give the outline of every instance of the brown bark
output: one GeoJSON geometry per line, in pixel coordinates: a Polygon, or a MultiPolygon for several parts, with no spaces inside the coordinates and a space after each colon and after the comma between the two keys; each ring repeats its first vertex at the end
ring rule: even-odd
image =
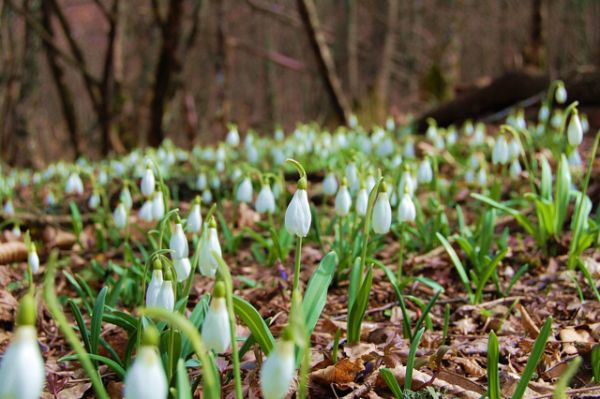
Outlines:
{"type": "Polygon", "coordinates": [[[216,87],[216,99],[217,103],[216,124],[220,134],[224,134],[230,119],[229,82],[229,55],[227,39],[227,32],[225,6],[225,0],[219,0],[217,10],[217,38],[216,51],[214,59],[214,68],[216,87]]]}
{"type": "Polygon", "coordinates": [[[526,65],[541,68],[543,67],[544,60],[543,39],[543,27],[542,4],[542,0],[531,0],[531,24],[529,34],[529,41],[525,50],[524,59],[526,65]]]}
{"type": "Polygon", "coordinates": [[[354,104],[358,95],[358,56],[357,30],[357,7],[356,0],[347,0],[347,11],[348,15],[347,24],[347,44],[346,42],[348,61],[348,78],[349,96],[354,106],[354,104]]]}
{"type": "Polygon", "coordinates": [[[150,109],[150,124],[148,136],[148,144],[156,148],[164,140],[163,122],[165,107],[169,97],[169,91],[172,86],[174,76],[180,67],[177,57],[177,51],[180,41],[183,4],[183,0],[172,0],[169,3],[166,19],[160,18],[160,11],[156,2],[154,5],[155,14],[160,27],[162,39],[162,44],[160,53],[154,76],[153,96],[150,109]]]}
{"type": "MultiPolygon", "coordinates": [[[[53,46],[49,45],[47,41],[43,41],[47,60],[56,90],[57,90],[62,112],[64,118],[71,143],[76,157],[81,155],[80,141],[78,131],[78,123],[72,94],[64,79],[64,72],[57,60],[57,54],[53,46]]],[[[46,1],[42,1],[42,17],[41,24],[51,39],[55,36],[51,21],[52,11],[51,5],[46,1]]]]}
{"type": "Polygon", "coordinates": [[[313,0],[297,0],[298,8],[314,54],[318,64],[320,73],[325,85],[328,94],[330,98],[337,116],[342,123],[347,124],[351,114],[349,103],[343,91],[340,80],[336,71],[332,56],[320,27],[316,6],[313,0]]]}
{"type": "MultiPolygon", "coordinates": [[[[385,36],[380,68],[376,80],[376,97],[379,103],[380,112],[386,113],[387,109],[387,105],[389,94],[390,79],[393,66],[393,58],[396,41],[396,29],[397,25],[399,4],[398,0],[388,0],[387,18],[386,25],[386,34],[385,36]]],[[[383,115],[379,115],[380,118],[385,116],[383,115]]]]}

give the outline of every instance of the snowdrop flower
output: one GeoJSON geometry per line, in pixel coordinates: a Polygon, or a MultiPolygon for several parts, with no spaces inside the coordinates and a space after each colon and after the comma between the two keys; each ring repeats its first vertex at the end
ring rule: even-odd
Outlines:
{"type": "Polygon", "coordinates": [[[508,161],[509,151],[505,136],[501,135],[496,141],[493,149],[492,156],[492,161],[494,165],[501,164],[506,164],[508,161]]]}
{"type": "Polygon", "coordinates": [[[252,202],[253,192],[253,188],[250,179],[247,177],[242,180],[242,181],[238,187],[236,194],[236,201],[244,203],[248,203],[252,202]]]}
{"type": "Polygon", "coordinates": [[[37,274],[39,272],[40,262],[39,257],[36,250],[35,244],[32,243],[31,246],[28,251],[28,265],[30,268],[33,274],[37,274]]]}
{"type": "Polygon", "coordinates": [[[560,104],[564,104],[567,100],[567,93],[566,89],[562,83],[561,82],[556,89],[555,94],[555,98],[556,102],[560,104]]]}
{"type": "Polygon", "coordinates": [[[275,198],[271,188],[268,183],[264,183],[262,187],[257,196],[255,204],[255,208],[257,212],[262,214],[265,213],[271,214],[275,213],[275,198]]]}
{"type": "Polygon", "coordinates": [[[364,187],[364,184],[361,184],[361,187],[358,192],[357,195],[355,207],[356,211],[359,216],[365,216],[367,212],[368,204],[368,193],[366,187],[364,187]]]}
{"type": "Polygon", "coordinates": [[[395,122],[394,118],[390,117],[389,116],[386,120],[386,129],[389,131],[394,131],[395,129],[395,122]]]}
{"type": "Polygon", "coordinates": [[[131,194],[129,189],[127,185],[125,185],[121,191],[119,197],[120,202],[124,205],[127,210],[131,210],[132,209],[132,205],[133,203],[131,194]]]}
{"type": "Polygon", "coordinates": [[[448,133],[446,137],[446,142],[448,146],[452,146],[455,145],[458,139],[458,132],[457,132],[455,127],[453,126],[451,126],[448,131],[448,133]]]}
{"type": "Polygon", "coordinates": [[[157,221],[161,219],[164,216],[165,210],[162,191],[157,191],[154,195],[152,202],[152,213],[153,219],[157,221]]]}
{"type": "Polygon", "coordinates": [[[199,175],[198,176],[196,180],[196,188],[199,190],[204,190],[207,186],[207,179],[206,174],[203,173],[199,175]]]}
{"type": "Polygon", "coordinates": [[[225,296],[225,286],[222,281],[218,281],[215,286],[209,308],[203,323],[201,332],[202,338],[208,350],[212,350],[218,354],[224,353],[229,348],[231,341],[229,332],[230,327],[225,296]]]}
{"type": "Polygon", "coordinates": [[[475,128],[475,131],[474,136],[471,142],[472,145],[477,146],[484,144],[485,140],[485,127],[482,123],[478,123],[475,128]]]}
{"type": "Polygon", "coordinates": [[[74,172],[69,177],[66,183],[65,189],[65,193],[68,194],[75,194],[80,195],[82,194],[84,189],[83,187],[83,183],[78,173],[74,172]]]}
{"type": "Polygon", "coordinates": [[[433,172],[431,164],[429,158],[425,158],[420,164],[417,173],[417,179],[419,183],[429,183],[432,181],[433,177],[433,172]]]}
{"type": "Polygon", "coordinates": [[[196,234],[201,231],[202,223],[202,218],[200,206],[200,198],[196,197],[188,216],[187,220],[186,229],[188,232],[196,234]]]}
{"type": "Polygon", "coordinates": [[[568,131],[567,133],[568,137],[568,141],[571,146],[576,147],[582,143],[583,139],[583,131],[580,119],[578,113],[575,111],[572,115],[568,127],[568,131]]]}
{"type": "Polygon", "coordinates": [[[126,226],[127,222],[127,211],[122,203],[119,203],[113,213],[113,217],[115,225],[117,228],[122,229],[126,226]]]}
{"type": "Polygon", "coordinates": [[[463,126],[463,130],[466,136],[471,136],[475,130],[473,124],[471,120],[467,120],[464,124],[463,126]]]}
{"type": "Polygon", "coordinates": [[[541,106],[538,113],[538,120],[541,121],[545,121],[548,119],[550,115],[550,111],[549,107],[545,104],[541,106]]]}
{"type": "Polygon", "coordinates": [[[88,202],[88,207],[93,210],[97,209],[100,203],[100,197],[98,193],[96,192],[95,192],[89,197],[88,202]]]}
{"type": "Polygon", "coordinates": [[[335,175],[331,172],[327,174],[327,175],[323,181],[323,193],[327,195],[333,195],[337,192],[338,186],[338,184],[335,175]]]}
{"type": "Polygon", "coordinates": [[[416,217],[416,211],[414,203],[411,197],[408,192],[405,192],[400,203],[398,210],[398,218],[400,222],[413,222],[416,217]]]}
{"type": "Polygon", "coordinates": [[[174,296],[172,280],[172,275],[171,271],[167,269],[164,273],[164,279],[158,292],[156,299],[155,306],[170,311],[174,310],[174,296]]]}
{"type": "Polygon", "coordinates": [[[227,135],[226,140],[227,144],[234,147],[239,145],[240,139],[239,133],[236,126],[235,125],[231,125],[227,135]]]}
{"type": "Polygon", "coordinates": [[[433,141],[437,138],[438,134],[437,128],[435,124],[430,121],[429,120],[429,125],[426,131],[426,137],[431,141],[433,141]]]}
{"type": "Polygon", "coordinates": [[[562,113],[560,110],[556,110],[553,114],[551,119],[550,124],[554,129],[558,129],[561,125],[563,117],[562,113]]]}
{"type": "Polygon", "coordinates": [[[335,199],[335,211],[338,216],[346,216],[349,212],[351,207],[352,201],[345,179],[344,179],[339,189],[335,199]]]}
{"type": "Polygon", "coordinates": [[[569,154],[568,158],[568,162],[571,167],[580,167],[582,162],[579,152],[577,148],[576,148],[569,154]]]}
{"type": "Polygon", "coordinates": [[[147,288],[145,300],[146,307],[153,307],[157,306],[157,302],[158,296],[163,284],[163,279],[162,264],[159,259],[155,259],[153,266],[153,270],[150,283],[147,288]]]}
{"type": "Polygon", "coordinates": [[[207,189],[203,191],[202,196],[202,202],[206,204],[211,204],[213,200],[212,192],[209,190],[207,189]]]}
{"type": "Polygon", "coordinates": [[[246,150],[246,157],[249,163],[254,164],[258,163],[258,151],[254,145],[250,145],[246,150]]]}
{"type": "Polygon", "coordinates": [[[173,260],[173,266],[176,272],[177,282],[181,282],[187,279],[190,274],[191,270],[191,263],[188,257],[182,258],[177,258],[173,260]]]}
{"type": "Polygon", "coordinates": [[[128,370],[125,379],[124,395],[125,399],[166,399],[168,395],[168,385],[167,380],[157,348],[159,341],[159,336],[157,331],[152,327],[148,327],[144,332],[143,339],[134,362],[128,370]]]}
{"type": "Polygon", "coordinates": [[[3,210],[7,217],[11,217],[14,216],[15,212],[14,206],[12,201],[11,199],[7,199],[4,205],[3,210]]]}
{"type": "Polygon", "coordinates": [[[475,178],[475,173],[473,169],[468,169],[465,174],[464,176],[466,183],[471,184],[474,182],[475,178]]]}
{"type": "Polygon", "coordinates": [[[408,139],[404,146],[403,155],[403,156],[407,158],[414,158],[416,153],[414,142],[412,139],[408,139]]]}
{"type": "Polygon", "coordinates": [[[371,174],[369,174],[366,179],[365,185],[366,183],[367,194],[369,194],[375,186],[376,185],[376,181],[375,177],[371,174]]]}
{"type": "Polygon", "coordinates": [[[582,127],[583,133],[587,133],[588,132],[590,127],[588,118],[586,114],[582,114],[580,119],[582,127]]]}
{"type": "Polygon", "coordinates": [[[213,217],[201,238],[199,260],[199,267],[202,274],[209,277],[214,277],[218,266],[217,260],[215,258],[212,253],[214,251],[217,255],[222,256],[221,246],[220,245],[216,228],[216,223],[213,217]]]}
{"type": "Polygon", "coordinates": [[[487,175],[486,171],[484,167],[481,167],[478,172],[477,175],[477,182],[480,187],[484,187],[486,185],[487,181],[487,175]]]}
{"type": "Polygon", "coordinates": [[[516,139],[512,139],[508,145],[509,153],[509,159],[518,159],[521,153],[521,147],[520,142],[516,139]]]}
{"type": "Polygon", "coordinates": [[[387,188],[387,184],[383,181],[381,184],[381,190],[378,194],[377,199],[375,203],[373,208],[372,225],[374,232],[378,234],[387,234],[390,230],[392,218],[392,212],[390,202],[388,198],[387,188]]]}
{"type": "Polygon", "coordinates": [[[516,127],[520,129],[526,129],[527,125],[525,120],[523,111],[521,110],[517,115],[514,122],[516,127]]]}
{"type": "Polygon", "coordinates": [[[358,120],[355,114],[351,114],[349,118],[349,127],[354,128],[356,128],[358,125],[358,120]]]}
{"type": "Polygon", "coordinates": [[[377,155],[380,157],[387,157],[390,155],[394,152],[394,143],[391,138],[388,137],[386,138],[380,142],[377,148],[377,155]]]}
{"type": "Polygon", "coordinates": [[[21,231],[19,224],[15,225],[11,231],[13,235],[17,238],[21,237],[22,232],[21,231]]]}
{"type": "Polygon", "coordinates": [[[274,136],[275,140],[280,142],[284,140],[285,136],[283,129],[279,128],[278,127],[274,134],[274,136]]]}
{"type": "Polygon", "coordinates": [[[261,369],[260,376],[260,382],[262,394],[265,399],[282,399],[286,396],[295,373],[295,365],[294,344],[291,331],[287,327],[283,333],[281,338],[277,343],[264,362],[261,369]]]}
{"type": "Polygon", "coordinates": [[[354,162],[351,162],[346,166],[345,171],[345,176],[347,180],[348,186],[353,192],[357,190],[359,185],[358,173],[357,168],[354,162]]]}
{"type": "Polygon", "coordinates": [[[175,228],[169,242],[169,248],[172,250],[171,254],[174,259],[179,259],[188,257],[189,251],[188,243],[181,222],[179,221],[175,224],[175,228]]]}
{"type": "Polygon", "coordinates": [[[154,174],[150,166],[151,165],[147,165],[146,169],[141,181],[140,186],[142,195],[146,197],[151,197],[154,192],[155,188],[155,179],[154,174]]]}
{"type": "Polygon", "coordinates": [[[139,213],[139,217],[144,221],[146,222],[150,222],[153,220],[152,205],[152,201],[150,200],[146,200],[140,209],[139,213]]]}
{"type": "Polygon", "coordinates": [[[56,203],[56,201],[54,193],[51,191],[47,193],[45,198],[45,202],[47,206],[54,206],[56,203]]]}
{"type": "Polygon", "coordinates": [[[21,301],[16,321],[18,326],[11,342],[5,352],[0,367],[0,398],[35,399],[40,397],[44,386],[45,374],[44,364],[36,337],[35,320],[36,313],[34,297],[26,294],[21,301]]]}
{"type": "Polygon", "coordinates": [[[522,168],[518,159],[515,158],[511,163],[510,168],[510,175],[514,178],[515,178],[519,177],[522,171],[522,168]]]}
{"type": "Polygon", "coordinates": [[[285,217],[285,225],[286,229],[291,235],[295,235],[299,237],[304,237],[308,235],[311,223],[311,216],[310,207],[308,202],[306,177],[302,177],[298,182],[297,189],[292,198],[286,210],[285,217]]]}
{"type": "Polygon", "coordinates": [[[412,196],[416,190],[417,186],[417,182],[408,169],[406,169],[403,173],[400,180],[398,187],[398,193],[401,194],[407,192],[412,196]]]}

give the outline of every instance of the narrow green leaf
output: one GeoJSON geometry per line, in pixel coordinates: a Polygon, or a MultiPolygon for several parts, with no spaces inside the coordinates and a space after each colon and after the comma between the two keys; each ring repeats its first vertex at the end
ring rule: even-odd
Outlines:
{"type": "Polygon", "coordinates": [[[393,373],[387,368],[380,368],[379,372],[381,376],[386,383],[393,395],[395,399],[403,399],[402,391],[400,386],[393,373]]]}
{"type": "Polygon", "coordinates": [[[91,348],[90,352],[93,354],[98,354],[98,347],[100,338],[101,330],[101,324],[104,311],[104,307],[106,295],[108,290],[107,287],[103,287],[99,293],[96,299],[93,310],[90,331],[90,342],[91,348]]]}
{"type": "Polygon", "coordinates": [[[508,252],[508,248],[501,251],[487,264],[486,268],[480,277],[477,286],[475,296],[475,302],[477,303],[481,302],[483,290],[488,281],[491,277],[497,267],[508,252]]]}
{"type": "Polygon", "coordinates": [[[488,342],[487,365],[488,387],[488,393],[489,399],[501,399],[499,376],[499,370],[498,366],[499,360],[499,345],[498,340],[494,331],[491,331],[489,335],[488,342]]]}
{"type": "Polygon", "coordinates": [[[457,271],[462,282],[467,292],[469,298],[472,303],[473,300],[473,295],[468,276],[464,267],[457,254],[446,238],[439,233],[435,233],[438,239],[444,247],[457,271]]]}
{"type": "Polygon", "coordinates": [[[275,340],[262,317],[261,317],[259,313],[250,303],[239,297],[234,295],[233,298],[233,302],[235,313],[240,319],[250,330],[265,355],[269,354],[275,344],[275,340]]]}
{"type": "Polygon", "coordinates": [[[311,334],[316,324],[327,301],[327,293],[337,266],[338,260],[336,253],[332,251],[327,254],[321,261],[309,281],[305,292],[302,304],[302,311],[304,319],[304,324],[308,334],[311,334]]]}
{"type": "MultiPolygon", "coordinates": [[[[89,355],[90,359],[104,364],[110,368],[118,374],[119,378],[123,380],[125,377],[126,373],[125,369],[112,359],[99,355],[90,353],[89,355]]],[[[78,355],[70,355],[62,357],[63,358],[58,359],[58,362],[64,362],[79,361],[78,355]]]]}
{"type": "Polygon", "coordinates": [[[419,330],[421,326],[428,316],[433,306],[439,297],[442,291],[436,291],[434,295],[423,310],[421,315],[417,321],[415,325],[414,330],[415,332],[419,330]]]}
{"type": "Polygon", "coordinates": [[[74,316],[83,341],[86,351],[91,352],[91,348],[89,336],[89,333],[81,312],[77,306],[72,299],[68,299],[68,303],[74,316]]]}
{"type": "Polygon", "coordinates": [[[513,394],[512,399],[520,399],[522,398],[529,383],[543,354],[547,340],[552,330],[552,317],[549,317],[544,324],[535,342],[530,356],[527,362],[520,380],[513,394]]]}
{"type": "Polygon", "coordinates": [[[417,350],[424,332],[426,328],[420,328],[415,335],[411,343],[407,360],[406,367],[405,381],[404,386],[404,390],[405,394],[411,391],[412,383],[412,377],[416,355],[417,350]]]}
{"type": "Polygon", "coordinates": [[[192,395],[191,388],[188,375],[183,359],[179,358],[177,365],[176,382],[177,399],[192,399],[192,395]]]}
{"type": "Polygon", "coordinates": [[[348,316],[348,341],[351,343],[356,343],[360,341],[360,335],[361,327],[368,304],[372,282],[372,267],[368,266],[367,273],[353,306],[348,316]]]}

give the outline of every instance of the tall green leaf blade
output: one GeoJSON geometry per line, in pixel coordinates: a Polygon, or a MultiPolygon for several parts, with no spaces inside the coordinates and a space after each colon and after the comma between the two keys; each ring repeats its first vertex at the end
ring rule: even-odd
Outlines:
{"type": "Polygon", "coordinates": [[[265,355],[269,354],[275,344],[275,340],[270,331],[267,325],[259,313],[250,303],[239,297],[234,295],[233,298],[233,302],[235,313],[249,329],[261,348],[265,355]]]}
{"type": "Polygon", "coordinates": [[[108,290],[107,287],[103,287],[99,293],[96,299],[93,310],[91,323],[90,330],[90,337],[91,353],[98,354],[98,347],[100,339],[101,329],[101,324],[103,316],[106,295],[108,290]]]}
{"type": "Polygon", "coordinates": [[[488,393],[489,399],[501,399],[498,364],[499,362],[499,345],[498,340],[494,331],[491,331],[489,335],[488,342],[487,365],[488,387],[488,393]]]}
{"type": "Polygon", "coordinates": [[[423,327],[416,333],[411,343],[407,360],[406,367],[404,390],[406,395],[411,390],[412,386],[412,377],[414,368],[414,364],[417,350],[424,332],[425,328],[423,327]]]}
{"type": "Polygon", "coordinates": [[[368,267],[367,273],[353,306],[348,317],[348,341],[351,343],[359,343],[361,327],[369,299],[372,282],[372,267],[368,267]]]}
{"type": "Polygon", "coordinates": [[[302,311],[304,318],[304,323],[308,334],[311,333],[315,326],[327,301],[327,293],[337,266],[338,260],[336,253],[332,251],[327,254],[322,260],[310,279],[305,292],[302,304],[302,311]]]}
{"type": "Polygon", "coordinates": [[[179,359],[177,365],[176,381],[177,391],[177,399],[192,399],[191,387],[189,382],[189,378],[183,359],[179,359]]]}
{"type": "Polygon", "coordinates": [[[388,368],[382,368],[378,371],[380,375],[386,383],[393,395],[395,399],[403,399],[402,391],[399,384],[394,375],[388,368]]]}
{"type": "Polygon", "coordinates": [[[473,300],[473,295],[468,276],[464,267],[457,254],[446,238],[439,233],[436,233],[437,238],[445,249],[457,271],[471,301],[473,300]]]}

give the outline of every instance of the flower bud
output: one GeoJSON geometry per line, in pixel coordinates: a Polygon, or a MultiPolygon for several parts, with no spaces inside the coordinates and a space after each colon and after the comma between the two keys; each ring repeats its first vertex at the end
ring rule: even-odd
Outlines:
{"type": "Polygon", "coordinates": [[[179,259],[188,257],[189,251],[188,243],[182,226],[179,221],[175,226],[175,230],[171,236],[169,243],[169,248],[173,251],[171,254],[173,259],[179,259]]]}
{"type": "Polygon", "coordinates": [[[295,235],[299,237],[303,237],[307,236],[310,228],[311,220],[311,214],[306,189],[307,185],[305,176],[299,180],[298,188],[294,194],[286,210],[285,217],[285,225],[286,229],[291,235],[295,235]]]}
{"type": "Polygon", "coordinates": [[[68,194],[75,194],[80,195],[82,194],[84,190],[83,183],[78,173],[74,172],[69,177],[66,183],[65,189],[65,193],[68,194]]]}
{"type": "Polygon", "coordinates": [[[574,147],[578,146],[582,143],[583,139],[583,130],[579,116],[577,112],[574,112],[569,122],[567,136],[568,134],[568,141],[570,145],[574,147]]]}
{"type": "Polygon", "coordinates": [[[432,181],[433,177],[433,172],[430,160],[428,159],[424,159],[420,164],[417,173],[417,179],[419,183],[429,183],[432,181]]]}
{"type": "Polygon", "coordinates": [[[211,252],[215,251],[220,257],[222,254],[221,247],[219,241],[214,219],[212,219],[201,239],[199,259],[199,267],[202,274],[209,277],[214,277],[218,266],[217,261],[211,252]]]}
{"type": "Polygon", "coordinates": [[[96,192],[95,192],[89,197],[88,202],[88,207],[93,210],[97,209],[100,203],[100,197],[98,193],[96,192]]]}
{"type": "Polygon", "coordinates": [[[4,205],[3,210],[7,217],[11,217],[14,216],[15,212],[14,206],[12,201],[11,199],[7,199],[4,205]]]}
{"type": "Polygon", "coordinates": [[[340,188],[339,189],[335,199],[335,211],[338,216],[345,216],[349,213],[352,201],[347,185],[344,179],[340,188]]]}
{"type": "Polygon", "coordinates": [[[239,145],[240,141],[240,137],[236,126],[232,125],[229,130],[226,139],[227,144],[234,147],[239,145]]]}
{"type": "Polygon", "coordinates": [[[270,186],[268,184],[264,184],[261,189],[257,196],[255,204],[255,208],[258,213],[266,213],[273,214],[275,211],[275,198],[270,186]]]}
{"type": "Polygon", "coordinates": [[[338,186],[338,184],[335,175],[331,172],[327,174],[327,175],[323,181],[323,193],[326,195],[333,195],[337,192],[338,186]]]}
{"type": "Polygon", "coordinates": [[[36,244],[32,244],[31,247],[28,252],[28,264],[33,274],[37,274],[39,272],[39,268],[40,264],[39,257],[36,250],[35,245],[36,244]]]}
{"type": "Polygon", "coordinates": [[[253,188],[250,179],[247,177],[242,180],[242,181],[238,187],[236,194],[236,200],[239,202],[248,203],[252,202],[253,192],[253,188]]]}
{"type": "Polygon", "coordinates": [[[161,286],[157,296],[155,306],[171,311],[174,309],[174,296],[172,280],[172,275],[171,271],[167,269],[164,274],[164,280],[161,286]]]}
{"type": "Polygon", "coordinates": [[[119,197],[120,202],[124,205],[127,210],[131,210],[133,202],[129,188],[126,185],[121,191],[119,197]]]}
{"type": "Polygon", "coordinates": [[[157,221],[162,219],[164,215],[165,211],[162,191],[157,191],[154,195],[152,202],[152,213],[153,219],[157,221]]]}
{"type": "Polygon", "coordinates": [[[155,333],[156,337],[149,339],[145,331],[143,344],[139,349],[135,360],[127,372],[125,379],[124,395],[125,399],[166,399],[168,395],[168,385],[166,376],[162,367],[162,363],[156,347],[158,343],[158,334],[155,333]],[[148,342],[153,340],[153,344],[148,342]]]}
{"type": "Polygon", "coordinates": [[[384,181],[381,184],[381,190],[378,195],[375,203],[373,207],[373,211],[372,222],[373,231],[378,234],[387,234],[390,230],[392,218],[392,212],[390,202],[388,196],[387,189],[387,185],[384,181]]]}
{"type": "Polygon", "coordinates": [[[188,232],[196,234],[200,232],[202,225],[202,217],[200,207],[200,201],[198,197],[190,210],[187,221],[186,228],[188,232]]]}
{"type": "Polygon", "coordinates": [[[173,260],[173,267],[175,268],[177,280],[179,282],[186,280],[190,274],[191,270],[191,263],[188,257],[178,258],[173,260]]]}
{"type": "Polygon", "coordinates": [[[142,195],[148,198],[151,197],[154,192],[155,188],[155,179],[154,174],[152,170],[149,165],[148,165],[142,178],[140,185],[142,195]]]}
{"type": "Polygon", "coordinates": [[[231,343],[229,331],[230,327],[225,296],[225,284],[220,281],[216,283],[209,309],[205,317],[201,332],[203,340],[209,350],[212,350],[218,354],[224,353],[229,347],[231,343]]]}
{"type": "Polygon", "coordinates": [[[501,135],[496,141],[493,149],[492,156],[492,161],[494,165],[501,164],[505,164],[508,162],[509,154],[508,146],[504,135],[501,135]]]}
{"type": "Polygon", "coordinates": [[[288,391],[295,374],[295,365],[294,346],[293,339],[288,336],[283,336],[277,343],[262,365],[260,376],[260,382],[262,394],[265,399],[283,399],[286,395],[288,391]]]}
{"type": "Polygon", "coordinates": [[[515,178],[519,177],[522,171],[522,168],[518,159],[514,159],[511,163],[510,168],[510,175],[514,178],[515,178]]]}
{"type": "Polygon", "coordinates": [[[119,203],[116,209],[114,210],[113,215],[114,222],[116,227],[120,229],[121,229],[125,227],[127,223],[127,212],[123,204],[119,203]]]}
{"type": "Polygon", "coordinates": [[[146,222],[150,222],[153,220],[152,207],[152,201],[150,200],[146,200],[140,209],[139,213],[139,217],[144,221],[146,222]]]}
{"type": "Polygon", "coordinates": [[[358,191],[357,195],[356,202],[355,206],[357,214],[360,216],[365,216],[367,212],[368,204],[368,197],[367,188],[363,187],[358,191]]]}
{"type": "Polygon", "coordinates": [[[405,193],[403,196],[398,209],[398,218],[400,222],[413,222],[416,217],[416,211],[414,203],[409,193],[405,193]]]}
{"type": "Polygon", "coordinates": [[[163,283],[162,263],[157,258],[153,264],[153,270],[151,280],[147,288],[145,302],[147,307],[153,307],[157,306],[157,301],[159,293],[163,283]]]}
{"type": "Polygon", "coordinates": [[[560,104],[564,104],[567,100],[567,93],[566,89],[563,84],[559,84],[555,92],[555,98],[556,102],[560,104]]]}

